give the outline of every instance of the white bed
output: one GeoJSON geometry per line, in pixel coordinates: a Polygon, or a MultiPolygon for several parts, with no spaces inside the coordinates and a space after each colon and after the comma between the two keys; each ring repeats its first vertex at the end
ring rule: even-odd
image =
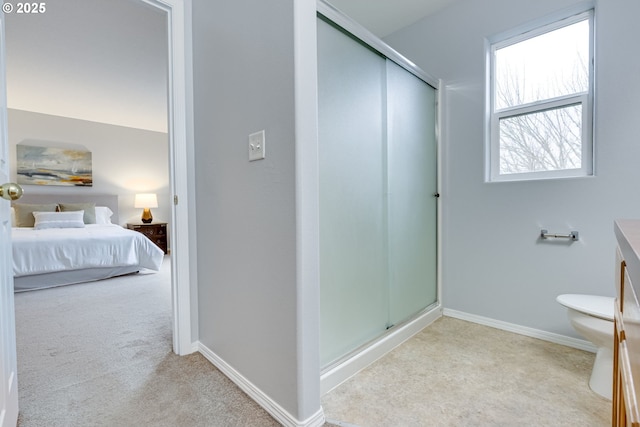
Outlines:
{"type": "MultiPolygon", "coordinates": [[[[19,292],[98,280],[136,272],[145,269],[159,271],[165,253],[145,236],[138,232],[126,229],[116,224],[89,224],[76,228],[53,228],[39,229],[35,227],[12,227],[14,286],[15,292],[19,292]]],[[[117,201],[106,201],[102,196],[97,198],[96,204],[100,203],[113,206],[117,210],[117,201]]],[[[40,202],[48,199],[31,198],[40,202]]]]}

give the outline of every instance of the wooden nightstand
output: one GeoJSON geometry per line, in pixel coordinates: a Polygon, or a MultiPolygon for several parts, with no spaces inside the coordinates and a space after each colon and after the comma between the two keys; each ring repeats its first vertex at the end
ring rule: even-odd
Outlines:
{"type": "Polygon", "coordinates": [[[163,222],[146,223],[127,223],[127,228],[133,230],[137,231],[143,234],[147,237],[159,247],[163,250],[165,254],[168,253],[167,234],[167,223],[163,222]]]}

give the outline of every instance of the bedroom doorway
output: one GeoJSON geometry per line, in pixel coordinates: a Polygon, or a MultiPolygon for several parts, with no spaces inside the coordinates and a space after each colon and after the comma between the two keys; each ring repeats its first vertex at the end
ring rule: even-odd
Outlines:
{"type": "MultiPolygon", "coordinates": [[[[188,209],[193,200],[189,196],[189,187],[193,188],[194,178],[189,172],[189,165],[193,163],[192,152],[188,145],[188,128],[190,124],[187,119],[187,97],[192,98],[191,93],[187,94],[187,38],[185,18],[185,5],[183,0],[135,0],[166,12],[168,17],[169,65],[168,109],[169,125],[171,191],[176,202],[172,207],[171,217],[172,227],[170,234],[173,243],[172,272],[172,309],[173,351],[180,355],[193,353],[191,319],[191,270],[189,264],[190,236],[195,234],[190,229],[189,224],[195,224],[195,209],[188,209]]],[[[1,324],[9,332],[0,339],[0,359],[4,368],[0,380],[11,387],[0,389],[0,427],[14,426],[17,415],[17,394],[11,384],[15,384],[15,370],[5,363],[15,359],[16,344],[14,328],[10,327],[14,321],[12,276],[9,269],[1,269],[7,280],[0,281],[0,306],[5,307],[2,311],[3,320],[1,324]]],[[[12,160],[7,154],[6,146],[7,124],[6,120],[7,102],[4,83],[6,74],[4,14],[0,19],[0,81],[0,143],[5,149],[0,158],[1,169],[8,173],[12,160]]],[[[6,228],[8,224],[8,203],[3,202],[1,207],[5,215],[2,222],[6,228]]],[[[0,237],[0,244],[10,247],[10,239],[3,233],[0,237]]],[[[10,257],[10,250],[1,251],[6,257],[10,257]]]]}
{"type": "MultiPolygon", "coordinates": [[[[193,182],[189,172],[189,149],[187,145],[187,95],[185,38],[185,6],[182,0],[125,0],[149,6],[166,13],[167,39],[168,72],[167,105],[169,125],[169,167],[171,197],[175,202],[171,207],[171,218],[170,237],[172,244],[172,255],[171,259],[173,351],[181,356],[193,352],[191,329],[191,270],[189,264],[189,237],[192,233],[188,224],[194,224],[194,214],[189,211],[189,181],[193,182]]],[[[2,343],[1,351],[4,359],[15,347],[15,340],[8,340],[2,343]]],[[[0,123],[2,132],[6,134],[6,115],[0,123]]],[[[6,112],[6,99],[2,96],[0,108],[6,112]]],[[[8,155],[5,165],[7,171],[13,158],[8,155]]],[[[2,65],[4,71],[7,65],[2,65]]]]}
{"type": "Polygon", "coordinates": [[[185,96],[184,67],[184,45],[179,26],[184,30],[184,10],[179,10],[183,2],[176,0],[176,6],[161,0],[94,0],[78,3],[73,0],[61,0],[40,16],[7,15],[7,74],[9,86],[10,118],[15,117],[19,111],[31,111],[35,125],[28,132],[16,133],[15,140],[10,141],[10,151],[25,138],[53,142],[87,144],[93,153],[93,187],[82,190],[70,187],[32,187],[31,192],[85,193],[119,194],[120,225],[139,221],[139,212],[134,208],[133,193],[159,192],[160,208],[153,211],[159,219],[169,222],[173,289],[174,336],[173,347],[179,355],[192,352],[190,331],[183,340],[183,328],[190,326],[189,306],[188,289],[182,286],[188,264],[188,245],[182,244],[189,235],[188,224],[193,224],[189,217],[186,178],[186,127],[183,107],[185,96]],[[159,135],[161,139],[151,138],[149,134],[159,135]],[[180,203],[176,206],[172,203],[176,197],[180,203]],[[53,117],[69,121],[53,121],[53,117]]]}

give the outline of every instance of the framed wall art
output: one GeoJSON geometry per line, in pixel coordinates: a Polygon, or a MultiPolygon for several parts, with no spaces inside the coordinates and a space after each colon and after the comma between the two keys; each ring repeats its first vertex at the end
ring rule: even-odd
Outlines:
{"type": "Polygon", "coordinates": [[[36,185],[75,186],[92,186],[92,153],[83,146],[75,145],[71,148],[59,147],[52,147],[18,144],[16,148],[17,158],[17,180],[19,184],[36,185]]]}

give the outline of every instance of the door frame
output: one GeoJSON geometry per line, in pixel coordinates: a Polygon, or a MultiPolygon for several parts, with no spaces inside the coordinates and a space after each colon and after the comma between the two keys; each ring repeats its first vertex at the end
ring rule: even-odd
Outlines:
{"type": "Polygon", "coordinates": [[[192,333],[192,306],[196,305],[192,298],[192,283],[195,284],[196,259],[195,248],[195,200],[194,189],[195,177],[192,166],[194,162],[192,110],[192,78],[189,77],[191,53],[187,46],[191,46],[191,39],[186,30],[186,19],[191,20],[191,10],[186,10],[185,0],[139,0],[167,13],[168,37],[168,124],[170,187],[173,195],[172,220],[169,236],[171,241],[172,293],[172,309],[173,351],[179,355],[190,354],[197,350],[192,333]]]}

